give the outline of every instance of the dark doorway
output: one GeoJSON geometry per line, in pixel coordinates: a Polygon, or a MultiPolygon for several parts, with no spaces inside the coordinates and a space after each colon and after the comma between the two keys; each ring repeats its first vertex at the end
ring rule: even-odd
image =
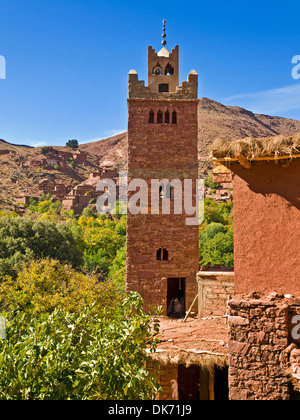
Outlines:
{"type": "Polygon", "coordinates": [[[200,400],[200,370],[199,366],[193,365],[187,368],[185,365],[178,365],[178,386],[179,400],[200,400]]]}
{"type": "Polygon", "coordinates": [[[296,390],[295,389],[293,384],[292,383],[288,383],[289,390],[290,400],[300,400],[300,392],[296,390]]]}
{"type": "Polygon", "coordinates": [[[229,395],[228,374],[228,367],[223,368],[219,368],[215,367],[215,381],[214,388],[215,396],[215,400],[224,401],[229,400],[229,395]]]}
{"type": "Polygon", "coordinates": [[[167,283],[167,316],[175,318],[180,318],[185,316],[186,298],[186,285],[185,278],[168,278],[167,283]]]}
{"type": "Polygon", "coordinates": [[[207,400],[225,401],[229,399],[228,378],[228,367],[224,368],[215,368],[214,374],[210,374],[208,370],[196,365],[193,365],[187,368],[185,365],[178,365],[178,386],[179,400],[198,400],[209,401],[207,400]]]}

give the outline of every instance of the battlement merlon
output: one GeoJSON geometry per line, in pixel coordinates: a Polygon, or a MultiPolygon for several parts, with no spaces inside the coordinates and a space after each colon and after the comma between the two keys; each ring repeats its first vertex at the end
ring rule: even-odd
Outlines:
{"type": "Polygon", "coordinates": [[[138,73],[134,70],[130,70],[128,77],[128,95],[129,99],[133,98],[138,99],[161,99],[165,100],[188,99],[198,99],[198,76],[197,72],[193,70],[189,73],[187,81],[183,81],[181,86],[177,86],[175,92],[155,92],[151,91],[149,87],[145,86],[145,82],[138,79],[138,73]]]}

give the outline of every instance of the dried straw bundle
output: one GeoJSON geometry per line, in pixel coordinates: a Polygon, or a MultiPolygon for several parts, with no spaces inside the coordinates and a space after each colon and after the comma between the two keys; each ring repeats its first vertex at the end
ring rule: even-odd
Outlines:
{"type": "Polygon", "coordinates": [[[247,160],[255,160],[256,158],[271,157],[278,159],[282,156],[290,156],[291,158],[300,153],[300,134],[293,136],[284,136],[282,135],[270,138],[266,138],[256,139],[252,137],[246,138],[242,140],[238,140],[231,142],[229,142],[223,139],[219,138],[214,141],[212,145],[212,157],[219,159],[226,158],[234,158],[236,153],[237,152],[242,154],[247,160]]]}

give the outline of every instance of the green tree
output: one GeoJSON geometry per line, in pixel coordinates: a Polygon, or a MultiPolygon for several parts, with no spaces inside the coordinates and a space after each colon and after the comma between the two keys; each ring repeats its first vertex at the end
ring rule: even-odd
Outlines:
{"type": "Polygon", "coordinates": [[[11,275],[15,277],[20,264],[24,261],[29,261],[34,259],[51,258],[65,263],[69,263],[74,267],[79,267],[82,263],[82,254],[78,247],[69,225],[42,220],[36,221],[26,218],[16,218],[2,217],[0,220],[0,276],[11,275]]]}
{"type": "Polygon", "coordinates": [[[41,154],[47,155],[45,154],[49,153],[49,151],[48,147],[42,147],[41,150],[41,154]]]}
{"type": "Polygon", "coordinates": [[[203,266],[209,263],[213,264],[220,264],[224,266],[234,266],[234,252],[233,231],[231,228],[227,228],[223,225],[219,223],[210,223],[200,234],[199,248],[200,258],[200,262],[203,266]]]}
{"type": "Polygon", "coordinates": [[[33,261],[22,264],[17,274],[16,280],[10,277],[6,278],[4,282],[0,284],[0,299],[3,307],[11,311],[22,310],[35,315],[46,312],[50,313],[57,309],[80,313],[83,307],[93,302],[93,311],[98,314],[105,307],[106,309],[113,308],[120,305],[123,296],[120,292],[120,288],[112,281],[100,282],[97,276],[89,275],[77,271],[69,265],[60,263],[59,261],[44,259],[45,260],[33,261]]]}
{"type": "Polygon", "coordinates": [[[70,140],[66,143],[66,146],[72,149],[77,149],[79,145],[78,140],[74,139],[70,140]]]}
{"type": "MultiPolygon", "coordinates": [[[[7,319],[6,340],[0,340],[0,399],[5,400],[115,400],[139,400],[152,399],[159,389],[154,378],[147,369],[148,358],[146,350],[154,351],[156,347],[156,340],[151,327],[151,317],[143,312],[141,298],[132,292],[114,312],[104,310],[96,314],[87,306],[80,314],[68,312],[58,309],[49,314],[43,313],[34,317],[26,312],[20,311],[4,315],[7,319]]],[[[159,331],[157,325],[154,330],[159,331]]]]}

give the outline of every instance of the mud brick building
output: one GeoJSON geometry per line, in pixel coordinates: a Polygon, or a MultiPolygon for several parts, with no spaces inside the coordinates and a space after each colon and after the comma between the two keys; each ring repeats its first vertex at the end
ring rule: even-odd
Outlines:
{"type": "MultiPolygon", "coordinates": [[[[186,214],[174,214],[174,189],[161,184],[159,191],[150,188],[152,179],[160,180],[165,179],[170,182],[176,178],[182,182],[187,178],[193,181],[193,199],[196,194],[196,181],[198,177],[198,123],[197,119],[198,99],[198,76],[195,71],[191,71],[186,82],[179,86],[179,49],[177,45],[170,53],[163,43],[163,47],[157,54],[152,47],[148,47],[148,86],[138,79],[138,74],[133,70],[129,71],[128,86],[128,183],[137,178],[146,181],[148,188],[148,202],[151,203],[151,194],[160,194],[160,209],[155,215],[149,205],[148,214],[131,214],[129,205],[127,227],[127,290],[138,291],[144,299],[147,308],[153,305],[163,307],[164,314],[167,314],[171,301],[179,295],[183,299],[185,308],[190,306],[197,292],[196,274],[199,268],[198,247],[198,226],[189,226],[186,222],[186,214]],[[169,200],[172,214],[162,214],[162,200],[169,200]]],[[[128,196],[129,203],[133,193],[129,191],[128,196]]]]}
{"type": "Polygon", "coordinates": [[[292,333],[295,327],[298,331],[300,307],[300,268],[298,254],[300,246],[300,158],[299,151],[300,137],[281,137],[267,139],[248,139],[228,144],[217,141],[213,147],[214,162],[226,164],[233,173],[235,257],[235,296],[229,303],[229,339],[228,343],[229,363],[229,384],[230,400],[287,400],[300,398],[299,389],[299,357],[300,339],[292,333]]]}

